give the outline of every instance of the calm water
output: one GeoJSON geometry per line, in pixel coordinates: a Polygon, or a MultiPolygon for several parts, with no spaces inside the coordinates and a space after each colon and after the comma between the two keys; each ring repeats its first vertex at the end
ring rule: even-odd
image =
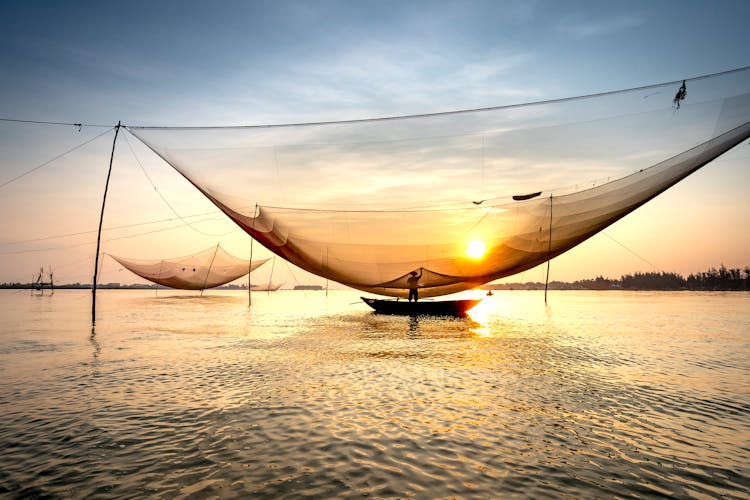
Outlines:
{"type": "Polygon", "coordinates": [[[203,295],[146,291],[100,291],[95,335],[90,334],[90,291],[56,291],[53,296],[1,290],[0,307],[0,497],[320,498],[401,497],[425,498],[608,497],[750,498],[750,293],[552,292],[546,308],[540,292],[499,292],[483,302],[468,321],[374,316],[352,291],[255,293],[250,310],[244,293],[213,291],[203,295]]]}

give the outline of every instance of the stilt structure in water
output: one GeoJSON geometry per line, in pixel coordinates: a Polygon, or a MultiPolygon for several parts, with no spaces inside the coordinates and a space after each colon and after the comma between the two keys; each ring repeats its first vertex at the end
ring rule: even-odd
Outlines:
{"type": "Polygon", "coordinates": [[[45,288],[50,289],[51,293],[54,293],[54,287],[53,274],[51,266],[50,266],[48,275],[49,281],[44,281],[44,271],[42,266],[40,266],[39,274],[34,276],[33,286],[33,290],[41,291],[42,295],[45,288]]]}

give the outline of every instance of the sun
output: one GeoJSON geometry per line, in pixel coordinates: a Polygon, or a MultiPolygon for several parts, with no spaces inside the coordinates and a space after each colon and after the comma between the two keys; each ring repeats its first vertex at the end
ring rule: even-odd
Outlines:
{"type": "Polygon", "coordinates": [[[468,245],[466,251],[467,256],[473,259],[478,260],[484,256],[486,252],[486,247],[483,241],[479,240],[472,240],[468,245]]]}

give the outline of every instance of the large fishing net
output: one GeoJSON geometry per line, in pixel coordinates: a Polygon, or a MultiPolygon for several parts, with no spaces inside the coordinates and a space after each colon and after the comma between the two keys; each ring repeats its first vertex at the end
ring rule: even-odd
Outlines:
{"type": "Polygon", "coordinates": [[[418,116],[338,122],[263,126],[192,128],[129,127],[130,131],[182,174],[245,231],[270,250],[307,271],[361,290],[392,296],[407,296],[410,272],[417,271],[421,296],[436,296],[469,289],[486,282],[527,270],[572,248],[630,212],[750,136],[750,68],[710,76],[597,95],[521,105],[418,116]]]}
{"type": "Polygon", "coordinates": [[[233,256],[218,245],[197,253],[187,256],[168,259],[132,259],[110,255],[115,260],[127,269],[141,277],[158,284],[171,288],[191,290],[200,290],[216,287],[230,282],[247,274],[270,259],[248,261],[233,256]]]}

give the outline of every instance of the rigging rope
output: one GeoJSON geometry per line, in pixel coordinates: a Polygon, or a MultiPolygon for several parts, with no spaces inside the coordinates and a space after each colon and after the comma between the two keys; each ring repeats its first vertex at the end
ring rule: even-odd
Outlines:
{"type": "Polygon", "coordinates": [[[408,115],[345,120],[339,120],[312,122],[305,122],[278,124],[244,125],[194,126],[148,126],[130,125],[125,128],[140,129],[169,129],[192,130],[271,128],[308,126],[376,122],[453,115],[458,114],[509,109],[566,102],[606,96],[651,89],[669,85],[678,84],[684,81],[697,81],[750,70],[750,65],[724,71],[689,78],[641,86],[568,97],[497,106],[408,115]]]}
{"type": "MultiPolygon", "coordinates": [[[[159,276],[161,276],[164,260],[162,259],[160,262],[159,272],[159,276]]],[[[155,282],[154,287],[155,291],[155,295],[158,295],[158,288],[159,284],[155,282]]]]}
{"type": "Polygon", "coordinates": [[[94,124],[66,122],[49,121],[41,120],[18,119],[12,118],[0,118],[0,122],[20,123],[29,124],[57,125],[66,126],[72,126],[76,127],[81,131],[82,127],[111,128],[113,125],[94,124]]]}
{"type": "Polygon", "coordinates": [[[282,258],[282,260],[285,264],[287,268],[287,270],[292,277],[293,280],[296,285],[300,285],[301,284],[294,273],[293,269],[291,268],[290,264],[287,260],[282,258]]]}
{"type": "Polygon", "coordinates": [[[115,127],[112,127],[98,135],[74,147],[31,169],[13,178],[6,181],[0,185],[0,189],[15,181],[20,179],[33,172],[78,149],[88,144],[110,132],[115,127]]]}
{"type": "Polygon", "coordinates": [[[210,271],[219,248],[219,244],[217,243],[216,247],[208,267],[204,281],[201,288],[200,295],[201,296],[202,296],[209,276],[210,275],[210,271]]]}
{"type": "MultiPolygon", "coordinates": [[[[13,241],[8,241],[1,243],[4,245],[13,245],[41,241],[79,236],[96,232],[96,230],[88,230],[79,232],[35,238],[13,241]]],[[[115,226],[105,227],[102,231],[108,231],[161,223],[170,222],[181,219],[169,218],[151,221],[115,226]]],[[[207,212],[185,216],[184,218],[188,218],[201,217],[209,215],[222,215],[218,217],[205,218],[197,222],[204,222],[221,220],[225,220],[225,216],[216,210],[211,212],[207,212]]],[[[133,236],[145,234],[150,234],[161,230],[155,230],[143,233],[139,233],[133,236]]],[[[114,238],[106,241],[111,241],[117,239],[129,238],[131,236],[124,236],[122,237],[114,238]]],[[[164,231],[174,229],[182,226],[173,226],[168,228],[163,229],[164,231]]]]}
{"type": "MultiPolygon", "coordinates": [[[[0,252],[0,255],[8,255],[21,254],[33,252],[38,252],[60,250],[90,245],[94,245],[94,242],[84,242],[79,244],[63,246],[51,247],[36,249],[30,249],[5,252],[0,252]]],[[[106,239],[103,241],[108,242],[138,237],[144,235],[158,233],[175,229],[179,229],[184,227],[184,224],[177,225],[165,228],[142,232],[131,235],[127,235],[106,239]]],[[[95,231],[89,231],[87,233],[97,232],[95,231]]],[[[213,219],[204,219],[208,221],[213,219]]]]}
{"type": "Polygon", "coordinates": [[[602,230],[602,234],[604,235],[616,243],[635,256],[651,266],[657,271],[664,272],[664,270],[658,267],[634,251],[629,248],[625,245],[614,238],[606,232],[602,230]]]}
{"type": "Polygon", "coordinates": [[[274,255],[272,262],[271,269],[269,277],[268,288],[267,292],[270,294],[272,283],[273,285],[272,277],[273,279],[273,272],[274,272],[276,256],[274,255]]]}
{"type": "MultiPolygon", "coordinates": [[[[682,83],[688,81],[697,81],[750,70],[750,65],[723,71],[677,80],[634,87],[568,97],[497,106],[408,115],[345,120],[340,120],[278,124],[246,125],[192,126],[161,126],[121,125],[127,129],[133,128],[168,129],[210,129],[233,128],[258,128],[289,127],[305,125],[320,125],[382,121],[447,115],[480,111],[487,111],[505,109],[510,109],[527,106],[572,101],[636,91],[646,90],[667,85],[682,83]]],[[[13,118],[0,118],[0,122],[68,126],[81,127],[113,128],[112,125],[95,124],[76,122],[62,122],[47,120],[36,120],[13,118]]]]}
{"type": "Polygon", "coordinates": [[[216,234],[208,233],[200,230],[184,219],[167,200],[156,186],[152,179],[143,166],[140,160],[136,154],[126,135],[124,135],[125,141],[138,165],[159,197],[176,216],[180,220],[186,225],[195,231],[202,235],[212,237],[225,236],[235,231],[235,228],[225,233],[216,234]]]}

